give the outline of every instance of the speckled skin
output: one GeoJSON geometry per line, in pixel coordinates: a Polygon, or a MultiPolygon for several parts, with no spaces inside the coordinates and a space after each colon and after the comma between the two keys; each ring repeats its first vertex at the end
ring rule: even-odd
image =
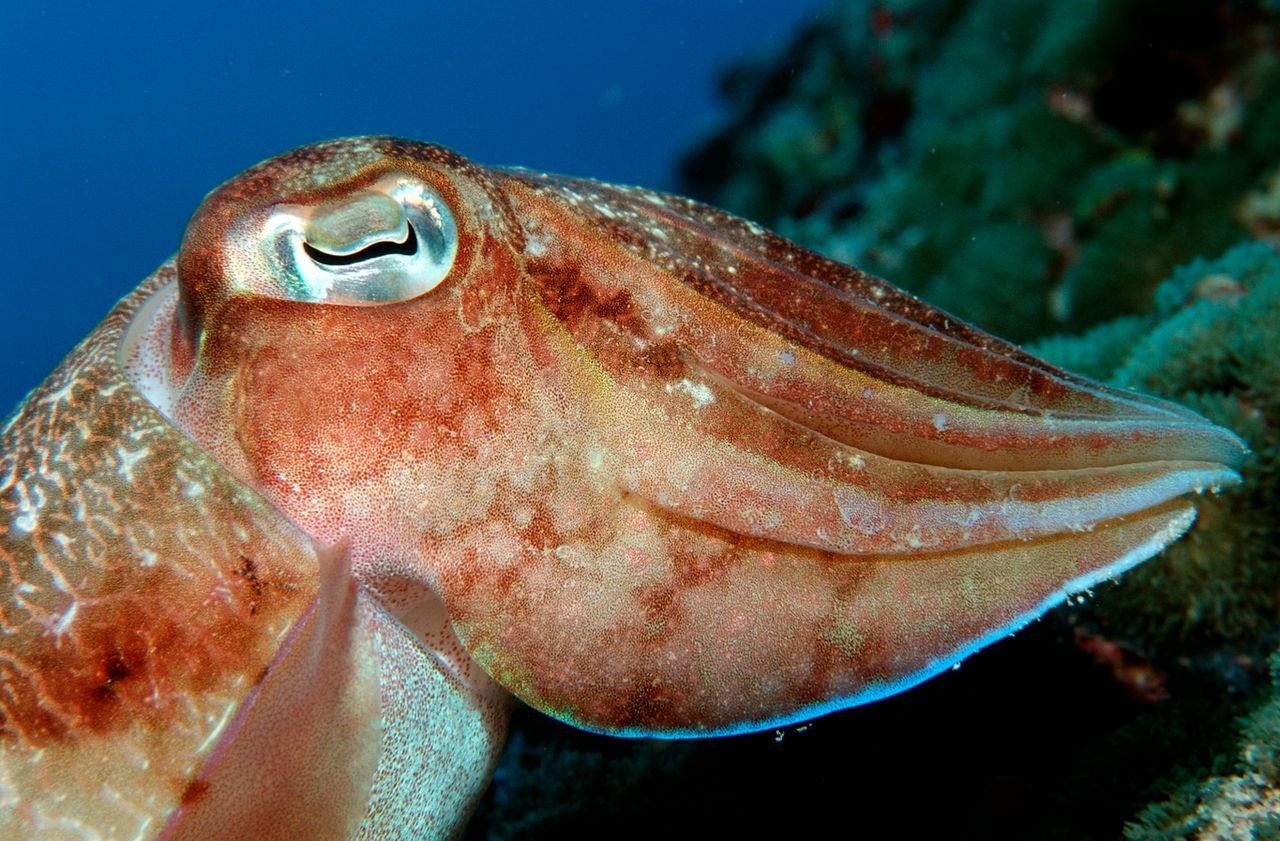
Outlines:
{"type": "MultiPolygon", "coordinates": [[[[832,263],[720,211],[649,191],[475,165],[440,147],[388,138],[357,138],[306,147],[259,165],[210,194],[193,219],[177,260],[127,300],[20,409],[5,433],[4,555],[5,664],[0,792],[18,829],[63,817],[32,788],[57,773],[39,749],[49,739],[81,768],[104,767],[117,743],[136,751],[144,720],[156,760],[175,766],[148,801],[153,831],[199,836],[254,815],[245,802],[272,803],[285,794],[255,781],[281,778],[245,744],[280,745],[278,761],[347,774],[313,814],[313,836],[442,837],[459,830],[482,788],[505,725],[499,684],[540,709],[588,729],[625,735],[711,735],[771,726],[885,696],[923,680],[1087,585],[1139,563],[1185,531],[1195,514],[1183,494],[1233,482],[1243,448],[1233,435],[1172,404],[1109,389],[1058,370],[855,269],[832,263]],[[371,307],[291,301],[263,270],[256,233],[275,205],[331,207],[393,172],[419,179],[445,201],[458,227],[457,258],[441,286],[410,300],[371,307]],[[63,633],[106,592],[126,594],[147,622],[183,617],[181,633],[141,648],[146,674],[181,671],[202,657],[199,678],[143,683],[113,666],[116,637],[136,622],[133,612],[104,612],[89,635],[63,633]],[[292,709],[332,722],[348,738],[285,739],[275,722],[292,709]],[[213,733],[183,723],[206,703],[245,717],[244,727],[213,733]],[[201,568],[174,598],[147,575],[154,555],[163,569],[201,568]],[[51,511],[72,510],[95,487],[103,499],[71,532],[51,511]],[[288,658],[292,638],[317,639],[338,658],[288,658]],[[236,634],[222,631],[209,600],[227,604],[236,634]],[[104,530],[115,540],[104,577],[96,541],[104,530]],[[87,664],[62,682],[54,657],[87,664]],[[128,418],[103,413],[109,398],[128,406],[128,418]],[[50,601],[35,610],[28,587],[50,601]]],[[[91,769],[60,784],[83,824],[109,812],[91,769]]]]}

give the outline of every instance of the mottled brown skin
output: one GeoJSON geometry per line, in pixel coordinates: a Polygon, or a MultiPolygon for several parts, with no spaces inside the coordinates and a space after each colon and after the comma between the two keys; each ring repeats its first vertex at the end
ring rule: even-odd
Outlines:
{"type": "MultiPolygon", "coordinates": [[[[336,835],[443,837],[462,828],[503,734],[499,684],[539,708],[585,728],[624,735],[709,735],[763,728],[886,696],[929,677],[1080,589],[1146,559],[1189,528],[1195,513],[1185,494],[1234,482],[1243,447],[1233,435],[1172,404],[1109,389],[1057,369],[854,268],[835,264],[728,214],[673,196],[520,170],[483,168],[439,147],[378,136],[319,143],[262,163],[210,194],[189,224],[175,278],[163,272],[133,295],[20,413],[7,434],[5,617],[31,639],[6,651],[3,773],[48,774],[32,752],[39,739],[106,763],[100,732],[130,745],[146,709],[161,758],[187,770],[155,783],[158,824],[197,836],[225,827],[236,778],[281,780],[316,765],[348,779],[314,824],[336,835]],[[262,238],[279,207],[337,215],[394,175],[430,188],[456,222],[456,254],[441,284],[415,297],[366,305],[318,302],[276,277],[262,238]],[[24,581],[66,611],[44,571],[58,567],[45,531],[22,531],[38,458],[70,440],[76,448],[56,504],[75,506],[79,488],[110,484],[110,506],[132,505],[164,559],[160,571],[139,564],[141,542],[87,583],[82,604],[96,631],[76,640],[69,676],[57,677],[58,641],[25,605],[24,581]],[[182,743],[181,709],[225,694],[248,711],[238,737],[201,754],[199,733],[182,743]],[[107,382],[140,420],[95,427],[98,408],[81,404],[61,433],[44,399],[66,382],[87,394],[107,382]],[[254,758],[299,711],[336,726],[283,751],[284,770],[254,758]],[[153,429],[160,444],[129,481],[97,479],[120,471],[111,454],[134,427],[153,429]],[[204,577],[172,587],[153,577],[188,562],[164,529],[199,530],[204,577]],[[231,510],[197,511],[182,491],[188,463],[214,483],[231,510]],[[276,654],[282,630],[348,652],[335,662],[276,654]],[[158,608],[133,624],[131,608],[98,606],[107,591],[158,608]],[[137,339],[117,362],[125,327],[137,339]],[[82,373],[81,356],[104,373],[82,373]]],[[[86,772],[72,801],[98,810],[86,772]]],[[[24,805],[21,826],[36,825],[25,780],[15,789],[24,805]]],[[[69,569],[90,571],[103,552],[87,548],[69,569]]],[[[264,804],[299,794],[276,787],[261,794],[264,804]]],[[[114,506],[101,522],[120,528],[114,506]]]]}
{"type": "MultiPolygon", "coordinates": [[[[160,832],[177,809],[234,787],[242,798],[251,793],[235,784],[211,793],[208,775],[220,733],[246,726],[254,700],[280,684],[268,678],[279,659],[290,659],[280,637],[290,636],[289,651],[304,651],[315,630],[323,558],[312,541],[181,435],[125,382],[115,361],[120,336],[140,301],[175,277],[171,269],[159,273],[125,301],[11,417],[3,433],[3,496],[0,500],[0,555],[4,560],[2,618],[5,637],[0,678],[0,780],[0,834],[8,838],[73,836],[79,827],[131,837],[140,832],[160,832]],[[154,512],[157,499],[166,503],[162,517],[154,512]]],[[[320,739],[314,746],[336,759],[341,793],[322,805],[313,792],[284,790],[334,823],[354,827],[363,811],[374,756],[320,739]]],[[[353,726],[343,706],[322,690],[298,713],[330,728],[364,727],[363,713],[353,726]]],[[[329,645],[347,645],[349,624],[339,611],[329,645]]],[[[235,809],[249,824],[258,806],[235,809]]],[[[277,817],[289,827],[290,809],[277,817]]],[[[331,675],[340,687],[342,668],[331,675]]]]}

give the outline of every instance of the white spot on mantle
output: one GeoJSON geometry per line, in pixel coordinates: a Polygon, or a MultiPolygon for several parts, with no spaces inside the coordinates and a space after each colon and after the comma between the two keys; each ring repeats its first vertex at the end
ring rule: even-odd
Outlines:
{"type": "Polygon", "coordinates": [[[54,625],[53,630],[57,637],[61,638],[68,632],[78,610],[78,602],[73,601],[68,609],[57,621],[54,625]]]}
{"type": "Polygon", "coordinates": [[[710,387],[703,383],[696,382],[686,378],[677,383],[668,383],[665,388],[668,393],[672,393],[677,390],[683,391],[693,399],[695,408],[700,408],[714,402],[716,398],[710,387]]]}
{"type": "Polygon", "coordinates": [[[117,448],[117,453],[120,460],[117,473],[127,482],[133,482],[133,477],[132,472],[135,465],[142,461],[149,453],[149,449],[144,447],[136,451],[128,451],[121,448],[117,448]]]}
{"type": "Polygon", "coordinates": [[[21,532],[30,533],[35,529],[38,521],[39,504],[32,501],[28,493],[26,485],[20,482],[16,486],[18,492],[17,515],[13,521],[13,527],[21,532]]]}

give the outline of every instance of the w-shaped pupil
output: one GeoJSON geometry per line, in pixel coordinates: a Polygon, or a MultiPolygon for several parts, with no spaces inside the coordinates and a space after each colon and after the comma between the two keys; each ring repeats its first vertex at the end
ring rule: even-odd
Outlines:
{"type": "Polygon", "coordinates": [[[350,254],[336,255],[320,250],[305,242],[303,244],[304,251],[311,259],[318,263],[331,266],[345,266],[367,261],[390,254],[414,255],[418,250],[418,241],[413,226],[407,225],[407,235],[402,242],[386,241],[379,241],[350,254]]]}

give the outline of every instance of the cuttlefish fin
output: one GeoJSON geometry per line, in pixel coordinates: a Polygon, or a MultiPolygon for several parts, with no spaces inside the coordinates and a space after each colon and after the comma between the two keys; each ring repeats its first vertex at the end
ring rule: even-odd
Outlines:
{"type": "MultiPolygon", "coordinates": [[[[5,790],[22,794],[0,811],[0,836],[19,838],[57,834],[69,827],[107,827],[121,837],[156,837],[184,811],[216,796],[205,774],[252,704],[286,644],[308,628],[320,594],[321,559],[312,540],[167,422],[122,374],[117,354],[126,327],[144,299],[172,281],[172,268],[164,268],[123,301],[22,404],[0,435],[0,556],[6,598],[0,604],[6,634],[4,667],[0,672],[0,777],[5,790]]],[[[359,792],[331,799],[348,825],[357,825],[364,804],[359,792]]],[[[235,804],[250,814],[259,800],[235,804]]]]}

